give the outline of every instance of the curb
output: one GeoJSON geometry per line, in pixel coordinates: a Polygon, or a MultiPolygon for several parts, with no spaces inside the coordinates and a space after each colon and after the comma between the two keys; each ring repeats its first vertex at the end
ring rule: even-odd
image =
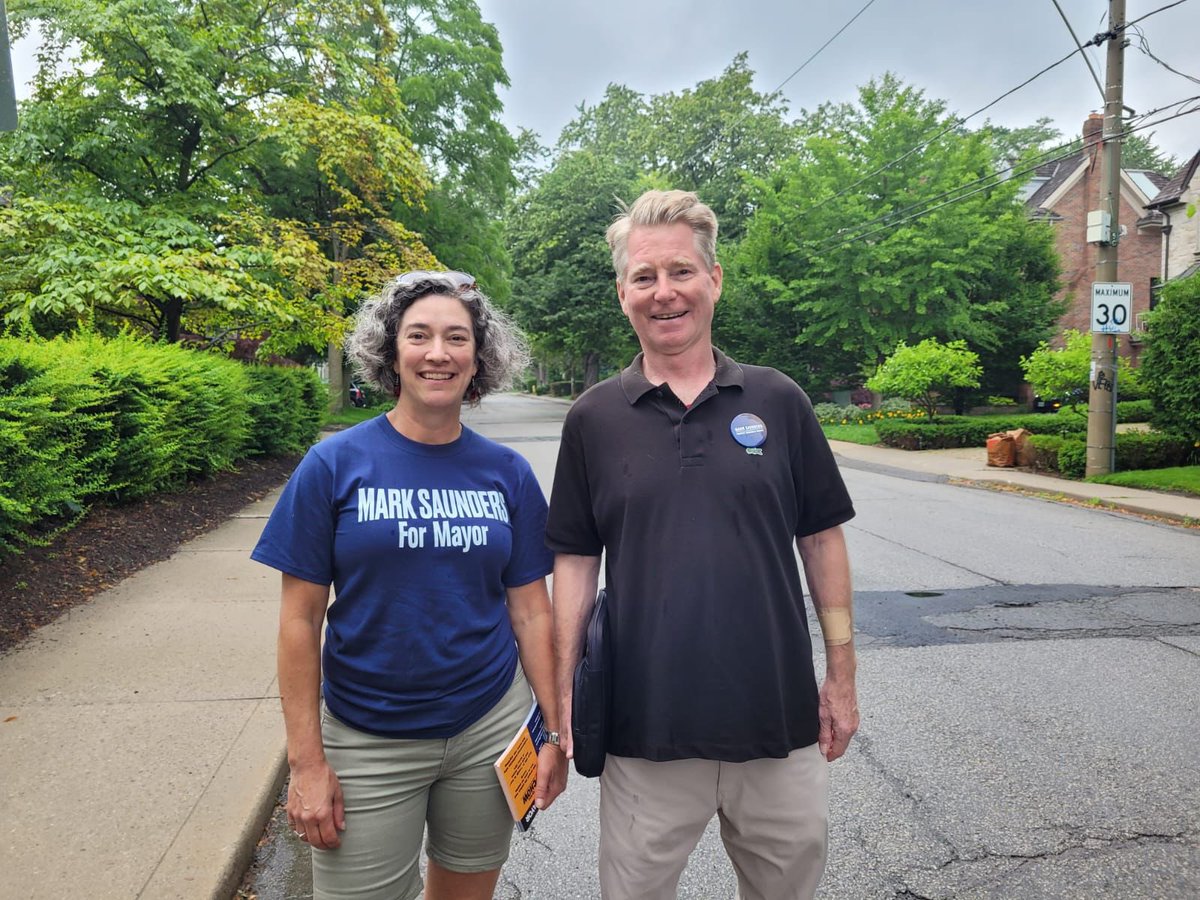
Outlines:
{"type": "Polygon", "coordinates": [[[229,900],[238,888],[275,807],[286,773],[286,745],[279,739],[283,721],[277,697],[263,697],[185,821],[139,896],[158,898],[229,900]]]}

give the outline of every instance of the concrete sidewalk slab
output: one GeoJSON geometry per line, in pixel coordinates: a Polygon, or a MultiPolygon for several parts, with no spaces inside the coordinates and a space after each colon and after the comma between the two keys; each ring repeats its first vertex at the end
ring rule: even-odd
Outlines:
{"type": "Polygon", "coordinates": [[[278,576],[247,558],[277,494],[184,547],[171,558],[146,569],[47,626],[0,659],[0,751],[6,770],[0,793],[0,869],[4,896],[31,898],[230,898],[273,804],[284,772],[284,733],[275,678],[275,642],[278,612],[278,576]]]}

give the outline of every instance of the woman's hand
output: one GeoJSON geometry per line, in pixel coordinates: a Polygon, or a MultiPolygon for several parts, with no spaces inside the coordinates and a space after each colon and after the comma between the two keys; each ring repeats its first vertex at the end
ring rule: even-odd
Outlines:
{"type": "Polygon", "coordinates": [[[540,810],[548,809],[554,801],[565,789],[568,776],[567,757],[558,746],[545,743],[538,754],[538,768],[534,801],[536,807],[540,810]]]}
{"type": "Polygon", "coordinates": [[[326,761],[308,765],[292,767],[287,800],[287,821],[297,837],[315,849],[333,849],[340,845],[339,832],[345,830],[345,813],[342,789],[336,774],[326,761]]]}

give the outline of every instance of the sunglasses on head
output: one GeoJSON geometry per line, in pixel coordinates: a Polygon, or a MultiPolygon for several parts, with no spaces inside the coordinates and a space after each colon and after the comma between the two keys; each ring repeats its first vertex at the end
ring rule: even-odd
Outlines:
{"type": "Polygon", "coordinates": [[[396,280],[397,286],[406,287],[421,281],[449,281],[453,286],[456,293],[476,288],[476,282],[474,277],[466,273],[458,271],[442,271],[416,270],[399,275],[396,280]]]}

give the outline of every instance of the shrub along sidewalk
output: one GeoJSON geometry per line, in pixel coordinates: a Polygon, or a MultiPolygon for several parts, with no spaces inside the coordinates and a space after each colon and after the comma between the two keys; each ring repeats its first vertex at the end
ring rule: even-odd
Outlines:
{"type": "Polygon", "coordinates": [[[211,354],[125,337],[80,336],[74,339],[46,341],[0,338],[0,557],[20,551],[20,547],[44,542],[77,522],[92,503],[117,504],[180,487],[190,479],[232,469],[239,459],[301,452],[315,439],[327,391],[311,369],[250,366],[211,354]]]}

